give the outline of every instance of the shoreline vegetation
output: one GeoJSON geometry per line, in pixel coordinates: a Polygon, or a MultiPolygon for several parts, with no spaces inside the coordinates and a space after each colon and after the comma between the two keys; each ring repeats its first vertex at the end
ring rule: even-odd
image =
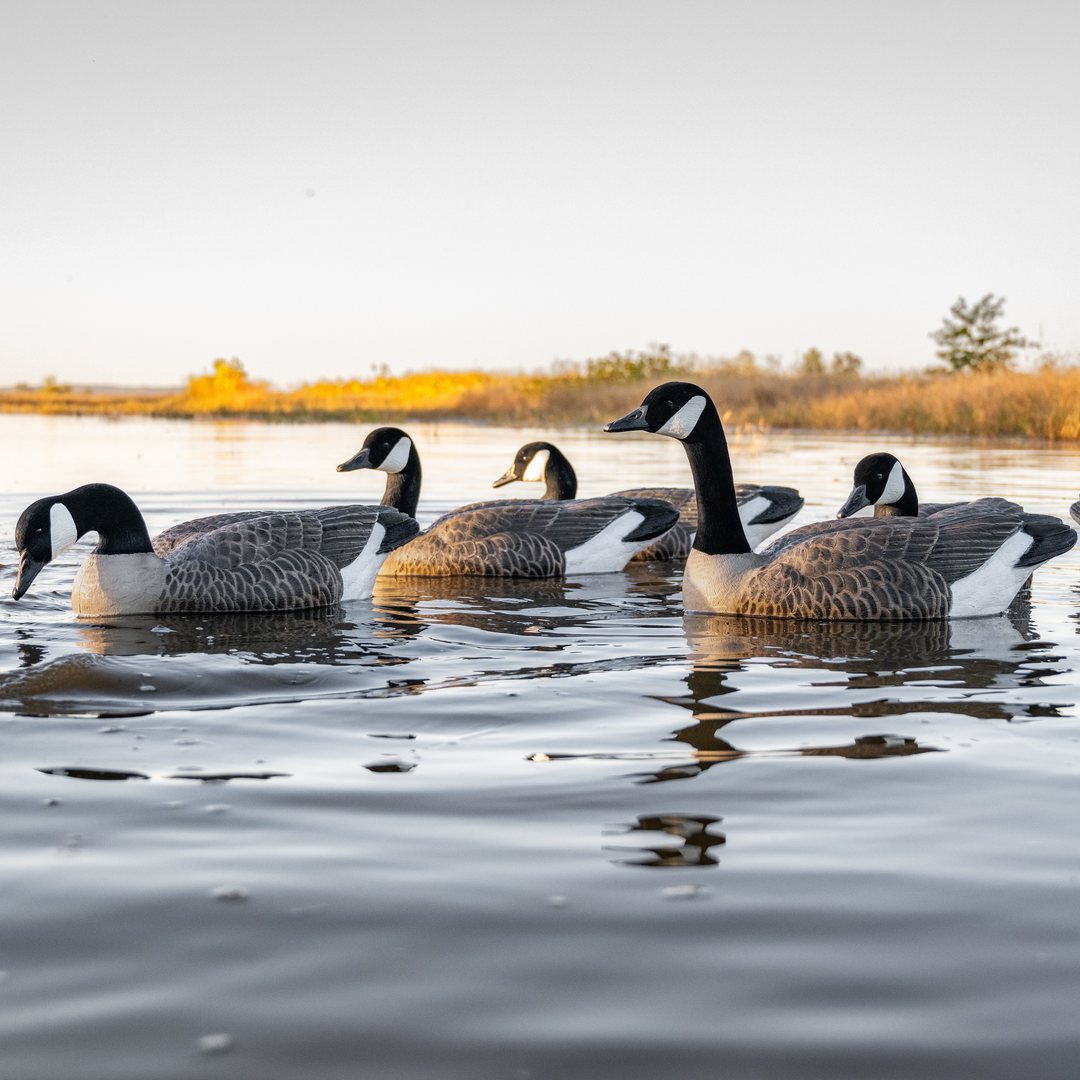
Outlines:
{"type": "Polygon", "coordinates": [[[548,373],[530,374],[436,370],[393,377],[385,370],[368,380],[321,380],[284,391],[248,375],[239,360],[215,360],[212,373],[192,376],[179,392],[116,388],[78,390],[49,379],[40,387],[21,386],[0,392],[0,412],[179,418],[224,418],[303,422],[334,421],[385,422],[452,420],[520,426],[568,426],[603,423],[636,407],[651,385],[681,377],[700,384],[723,406],[725,423],[770,428],[871,431],[1023,438],[1056,441],[1080,441],[1080,368],[1065,366],[1048,357],[1036,371],[935,371],[891,377],[860,377],[857,360],[846,353],[835,358],[831,370],[819,359],[796,373],[781,372],[773,359],[762,365],[748,351],[728,360],[674,355],[660,346],[645,352],[613,353],[604,359],[554,365],[548,373]]]}

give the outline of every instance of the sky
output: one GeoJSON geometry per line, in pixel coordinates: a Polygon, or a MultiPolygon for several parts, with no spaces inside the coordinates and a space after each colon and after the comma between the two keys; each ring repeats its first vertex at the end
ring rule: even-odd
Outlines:
{"type": "Polygon", "coordinates": [[[1059,353],[1080,351],[1080,63],[1080,3],[826,0],[621,0],[318,2],[137,2],[0,0],[0,384],[41,380],[176,385],[221,357],[239,357],[251,373],[286,386],[321,377],[368,376],[374,367],[533,369],[663,342],[679,353],[777,355],[789,366],[807,348],[858,353],[872,371],[922,367],[935,360],[929,336],[957,297],[1006,296],[1005,320],[1059,353]]]}

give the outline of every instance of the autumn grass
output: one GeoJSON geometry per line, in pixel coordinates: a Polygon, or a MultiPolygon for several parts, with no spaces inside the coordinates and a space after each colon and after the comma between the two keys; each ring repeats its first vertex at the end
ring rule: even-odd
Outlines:
{"type": "Polygon", "coordinates": [[[83,394],[53,383],[44,388],[0,392],[0,411],[171,417],[227,417],[293,421],[348,420],[370,422],[403,422],[409,420],[459,420],[516,425],[598,425],[635,408],[651,386],[670,378],[687,377],[710,392],[728,423],[773,427],[1021,437],[1044,440],[1080,440],[1080,369],[1048,366],[1034,373],[1013,372],[918,375],[874,379],[843,375],[794,375],[763,371],[747,353],[732,361],[682,363],[663,353],[619,355],[538,375],[437,371],[367,380],[318,381],[283,391],[248,375],[237,361],[217,361],[211,374],[192,376],[180,394],[83,394]]]}

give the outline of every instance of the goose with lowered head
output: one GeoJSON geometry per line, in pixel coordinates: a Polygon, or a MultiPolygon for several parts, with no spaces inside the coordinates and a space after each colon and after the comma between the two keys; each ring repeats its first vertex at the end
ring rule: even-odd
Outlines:
{"type": "Polygon", "coordinates": [[[253,511],[204,517],[173,526],[151,541],[142,515],[129,495],[108,484],[89,484],[33,503],[22,513],[15,530],[20,565],[12,597],[20,600],[42,568],[90,532],[97,532],[99,544],[77,572],[72,588],[72,607],[77,615],[89,617],[166,612],[199,612],[285,611],[326,606],[344,600],[369,598],[376,573],[389,553],[419,532],[414,519],[389,507],[354,505],[295,511],[253,511]]]}
{"type": "Polygon", "coordinates": [[[1035,567],[1073,548],[1077,534],[1056,518],[970,503],[938,512],[931,517],[888,517],[820,522],[794,530],[758,554],[751,550],[739,518],[727,445],[717,410],[706,392],[692,383],[670,382],[653,389],[639,408],[606,426],[604,431],[648,431],[681,439],[693,473],[699,508],[699,526],[684,574],[684,606],[691,611],[820,619],[899,620],[981,616],[1003,612],[1035,567]]]}
{"type": "MultiPolygon", "coordinates": [[[[444,515],[384,563],[382,574],[400,576],[438,576],[479,575],[495,577],[543,578],[580,573],[602,573],[619,571],[637,553],[675,525],[679,512],[668,503],[657,499],[610,497],[584,500],[504,500],[470,504],[444,515]]],[[[383,427],[369,433],[357,455],[337,467],[339,472],[373,468],[388,473],[382,502],[414,517],[420,495],[422,466],[412,437],[398,428],[383,427]]]]}
{"type": "MultiPolygon", "coordinates": [[[[515,481],[545,482],[546,487],[542,499],[574,499],[577,491],[577,477],[572,465],[562,452],[551,443],[540,441],[526,444],[518,450],[510,467],[492,486],[498,488],[515,481]]],[[[749,543],[755,547],[792,520],[805,503],[794,488],[738,484],[735,488],[739,514],[749,543]]],[[[665,536],[633,557],[637,560],[658,561],[688,557],[698,523],[697,502],[693,488],[658,487],[623,490],[612,494],[616,497],[658,498],[669,502],[680,511],[680,520],[665,536]]]]}
{"type": "Polygon", "coordinates": [[[914,483],[898,459],[890,453],[880,452],[863,457],[854,468],[854,485],[846,501],[837,514],[837,518],[847,518],[870,505],[874,506],[874,517],[901,516],[909,517],[933,515],[942,510],[964,505],[960,503],[920,503],[914,483]]]}

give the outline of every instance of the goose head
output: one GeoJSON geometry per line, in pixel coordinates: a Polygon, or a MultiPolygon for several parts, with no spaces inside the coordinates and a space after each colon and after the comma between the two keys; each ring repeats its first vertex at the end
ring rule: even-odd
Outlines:
{"type": "Polygon", "coordinates": [[[499,488],[515,481],[542,482],[546,481],[546,471],[553,446],[545,442],[534,442],[522,446],[517,452],[511,465],[503,475],[493,482],[492,487],[499,488]]]}
{"type": "Polygon", "coordinates": [[[78,540],[79,534],[71,512],[58,496],[39,500],[27,508],[20,517],[16,527],[15,537],[19,558],[18,575],[11,597],[17,601],[23,596],[42,568],[69,548],[78,540]]]}
{"type": "Polygon", "coordinates": [[[346,472],[361,469],[373,469],[393,474],[403,472],[408,462],[413,448],[411,438],[400,429],[391,427],[377,428],[369,433],[364,442],[360,451],[347,461],[337,466],[337,471],[346,472]]]}
{"type": "Polygon", "coordinates": [[[894,455],[882,452],[869,455],[860,460],[854,471],[854,486],[846,501],[837,514],[837,518],[846,518],[863,508],[872,505],[887,513],[898,513],[908,516],[918,514],[918,500],[913,483],[901,464],[894,455]]]}
{"type": "Polygon", "coordinates": [[[141,513],[128,495],[119,489],[107,484],[88,484],[61,495],[38,500],[25,509],[16,524],[15,539],[19,557],[19,569],[12,596],[16,600],[21,598],[44,566],[64,553],[86,533],[96,531],[100,539],[94,553],[105,555],[153,552],[152,546],[141,513]]]}
{"type": "Polygon", "coordinates": [[[645,431],[685,440],[693,433],[710,402],[708,395],[700,387],[684,382],[669,382],[655,388],[645,398],[641,406],[621,418],[611,422],[602,429],[606,432],[645,431]]]}

